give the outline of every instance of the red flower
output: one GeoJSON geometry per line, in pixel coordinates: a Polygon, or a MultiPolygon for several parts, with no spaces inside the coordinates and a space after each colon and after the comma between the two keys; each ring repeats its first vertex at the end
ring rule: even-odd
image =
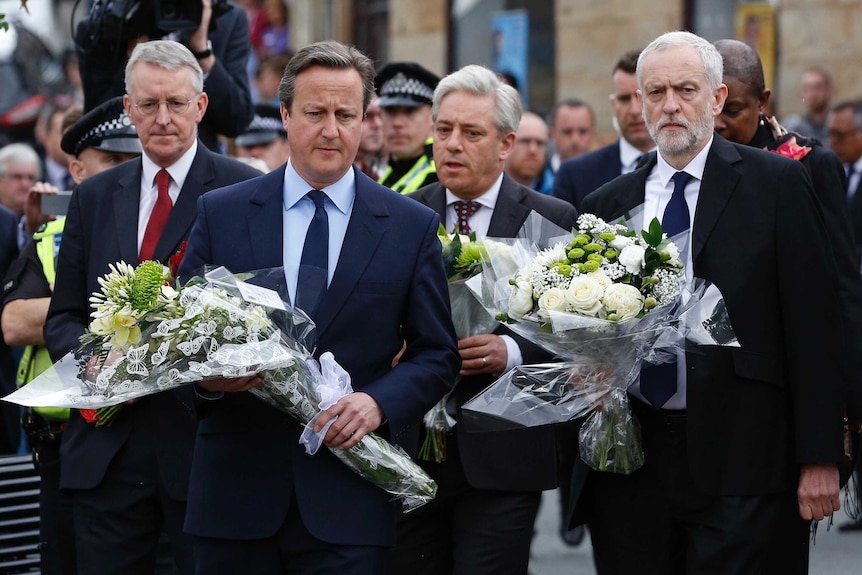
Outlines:
{"type": "Polygon", "coordinates": [[[92,424],[97,422],[98,420],[97,414],[97,410],[93,409],[79,409],[80,414],[84,418],[86,422],[92,424]]]}
{"type": "Polygon", "coordinates": [[[780,155],[796,160],[800,160],[806,156],[811,151],[811,147],[798,145],[795,136],[793,136],[773,151],[780,155]]]}
{"type": "Polygon", "coordinates": [[[169,258],[169,268],[172,276],[176,279],[178,268],[179,268],[185,253],[187,245],[187,241],[184,240],[180,245],[176,253],[169,258]]]}

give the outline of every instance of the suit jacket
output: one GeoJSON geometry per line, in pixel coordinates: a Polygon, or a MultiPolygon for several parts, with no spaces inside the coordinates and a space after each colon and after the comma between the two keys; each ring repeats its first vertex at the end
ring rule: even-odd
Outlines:
{"type": "Polygon", "coordinates": [[[565,161],[561,164],[554,181],[553,195],[567,201],[576,207],[579,213],[583,213],[581,205],[584,198],[604,184],[619,176],[622,172],[622,165],[620,159],[620,144],[618,140],[613,143],[589,153],[565,161]]]}
{"type": "MultiPolygon", "coordinates": [[[[137,160],[125,163],[88,179],[76,188],[71,199],[57,264],[57,278],[44,330],[46,345],[54,361],[79,346],[78,339],[89,322],[89,295],[99,288],[97,279],[109,271],[108,265],[121,261],[137,263],[138,211],[142,162],[137,160]]],[[[61,446],[62,465],[61,488],[88,489],[100,484],[112,459],[131,437],[150,437],[158,446],[156,452],[164,485],[172,498],[185,500],[195,426],[192,389],[188,388],[148,397],[125,407],[111,427],[98,427],[86,423],[77,411],[73,410],[61,446]]],[[[187,236],[196,216],[195,203],[200,195],[212,189],[260,175],[256,169],[213,153],[200,144],[185,181],[152,257],[165,263],[187,236]]]]}
{"type": "MultiPolygon", "coordinates": [[[[840,319],[836,303],[838,291],[836,273],[825,226],[808,174],[800,163],[750,147],[731,144],[716,134],[707,158],[695,214],[691,240],[694,275],[713,282],[722,292],[740,348],[700,347],[687,351],[687,419],[689,464],[694,481],[706,492],[718,496],[766,494],[796,490],[800,464],[839,462],[842,457],[842,424],[843,396],[840,319]]],[[[584,202],[585,210],[611,220],[643,203],[646,178],[657,162],[654,154],[644,166],[602,187],[584,202]]]]}
{"type": "MultiPolygon", "coordinates": [[[[371,394],[385,413],[385,424],[377,431],[396,442],[450,389],[460,365],[448,302],[446,281],[436,233],[440,219],[430,210],[378,184],[354,168],[356,180],[354,204],[334,275],[315,315],[318,354],[329,350],[350,375],[354,390],[371,394]],[[407,349],[395,369],[390,364],[406,340],[407,349]]],[[[194,535],[233,539],[269,538],[283,525],[291,504],[297,505],[305,526],[313,536],[330,543],[350,545],[394,545],[394,512],[390,495],[351,471],[326,448],[309,457],[298,443],[300,424],[247,393],[229,393],[207,404],[199,422],[185,530],[194,535]]],[[[205,195],[198,201],[198,215],[179,274],[182,278],[205,263],[224,266],[233,273],[282,266],[284,167],[263,177],[205,195]]]]}
{"type": "MultiPolygon", "coordinates": [[[[457,424],[455,429],[465,477],[472,486],[483,489],[512,490],[542,490],[555,488],[558,483],[555,430],[553,426],[493,432],[469,432],[464,424],[457,424]]],[[[509,175],[504,175],[501,187],[488,230],[487,237],[514,238],[531,212],[535,211],[562,228],[569,230],[575,225],[577,213],[574,207],[558,199],[541,194],[516,182],[509,175]]],[[[459,422],[461,405],[493,383],[499,377],[491,374],[460,378],[456,384],[455,395],[459,422]]],[[[446,213],[446,195],[444,186],[438,182],[420,189],[408,196],[434,209],[444,222],[446,213]]],[[[514,337],[520,348],[525,364],[547,362],[553,359],[552,355],[502,326],[494,332],[514,337]]]]}
{"type": "MultiPolygon", "coordinates": [[[[860,178],[850,200],[847,205],[851,221],[852,229],[856,247],[857,258],[862,257],[862,178],[860,178]]],[[[852,191],[848,188],[848,197],[852,191]]]]}

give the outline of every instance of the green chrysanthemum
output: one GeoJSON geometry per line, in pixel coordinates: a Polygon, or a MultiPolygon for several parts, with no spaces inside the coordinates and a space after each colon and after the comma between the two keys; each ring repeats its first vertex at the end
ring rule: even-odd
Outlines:
{"type": "Polygon", "coordinates": [[[487,257],[486,249],[482,243],[469,242],[461,245],[461,251],[456,259],[455,266],[456,271],[465,276],[471,275],[481,267],[482,259],[487,257]]]}
{"type": "Polygon", "coordinates": [[[129,294],[129,302],[134,310],[140,312],[145,312],[155,306],[159,296],[161,288],[165,283],[169,272],[161,263],[153,261],[144,261],[136,269],[131,285],[131,294],[129,294]]]}

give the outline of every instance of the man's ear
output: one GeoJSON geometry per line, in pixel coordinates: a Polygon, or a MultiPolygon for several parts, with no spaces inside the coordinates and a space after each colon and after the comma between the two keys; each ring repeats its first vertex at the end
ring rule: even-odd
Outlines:
{"type": "Polygon", "coordinates": [[[501,144],[500,157],[503,161],[508,158],[514,148],[515,143],[516,139],[516,135],[514,132],[510,132],[501,139],[501,144]]]}
{"type": "Polygon", "coordinates": [[[75,158],[76,159],[71,160],[68,166],[69,172],[76,184],[79,184],[86,179],[87,175],[85,166],[79,159],[75,158]]]}

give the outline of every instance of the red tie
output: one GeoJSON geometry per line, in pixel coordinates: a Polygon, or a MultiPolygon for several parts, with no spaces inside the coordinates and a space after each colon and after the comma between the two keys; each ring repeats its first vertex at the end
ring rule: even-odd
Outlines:
{"type": "Polygon", "coordinates": [[[158,189],[158,194],[156,202],[150,215],[140,250],[139,261],[142,262],[146,260],[152,259],[155,248],[168,219],[172,208],[172,203],[169,193],[169,187],[171,179],[169,174],[165,169],[161,169],[156,175],[156,181],[158,189]]]}

